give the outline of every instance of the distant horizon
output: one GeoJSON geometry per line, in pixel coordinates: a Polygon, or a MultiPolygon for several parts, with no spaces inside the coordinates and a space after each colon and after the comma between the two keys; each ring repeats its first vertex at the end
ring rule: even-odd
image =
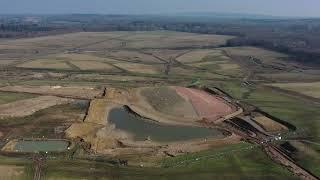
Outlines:
{"type": "MultiPolygon", "coordinates": [[[[196,16],[214,15],[218,16],[239,15],[246,16],[246,18],[249,18],[249,16],[258,16],[254,18],[256,18],[260,17],[269,18],[273,18],[294,19],[300,19],[304,18],[308,19],[309,18],[316,19],[320,18],[320,16],[283,16],[277,15],[263,14],[249,13],[229,12],[219,12],[213,11],[215,12],[182,12],[162,13],[130,13],[132,14],[126,13],[128,14],[122,13],[71,13],[73,12],[67,13],[1,13],[0,11],[0,16],[7,16],[5,15],[12,16],[16,15],[19,16],[29,16],[27,15],[34,16],[40,16],[71,15],[102,15],[106,16],[109,15],[130,16],[149,16],[147,15],[154,16],[191,16],[189,17],[196,16]]],[[[242,18],[244,17],[240,17],[238,18],[242,18]]]]}
{"type": "Polygon", "coordinates": [[[293,17],[320,18],[320,12],[318,9],[320,6],[320,0],[280,0],[259,1],[255,0],[223,0],[225,1],[217,0],[138,0],[66,0],[56,0],[52,1],[40,0],[30,0],[26,1],[16,0],[0,0],[0,13],[9,15],[28,14],[42,15],[45,14],[51,15],[68,14],[101,14],[106,15],[110,14],[125,15],[162,15],[169,14],[192,13],[216,13],[239,14],[248,14],[281,17],[293,17]]]}

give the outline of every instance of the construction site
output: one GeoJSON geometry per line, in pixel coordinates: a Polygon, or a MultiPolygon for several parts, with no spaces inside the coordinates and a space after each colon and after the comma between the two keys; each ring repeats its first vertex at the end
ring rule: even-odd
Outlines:
{"type": "MultiPolygon", "coordinates": [[[[99,90],[87,87],[86,92],[78,91],[70,94],[71,87],[52,87],[46,93],[37,88],[25,87],[2,87],[1,90],[46,95],[53,94],[58,96],[41,96],[27,100],[16,101],[11,105],[6,104],[1,110],[1,117],[25,117],[44,108],[65,103],[71,103],[79,98],[89,99],[86,111],[82,118],[61,129],[66,139],[38,138],[13,138],[6,134],[7,143],[1,148],[3,153],[20,156],[30,153],[61,154],[68,154],[72,158],[76,153],[80,156],[103,156],[108,158],[110,162],[125,166],[148,167],[163,167],[158,162],[164,158],[170,158],[233,144],[238,144],[244,141],[260,146],[270,158],[286,167],[298,176],[308,179],[314,176],[296,164],[280,149],[275,144],[293,128],[253,106],[243,105],[218,88],[165,86],[158,87],[124,88],[114,88],[110,87],[99,90]],[[25,106],[27,110],[20,107],[21,111],[10,112],[10,108],[25,106]],[[45,105],[40,103],[46,101],[45,105]]],[[[33,162],[44,163],[38,159],[33,162]]],[[[43,165],[37,165],[38,169],[43,165]]],[[[41,158],[46,158],[42,154],[41,158]]],[[[174,166],[178,164],[170,164],[174,166]]]]}
{"type": "MultiPolygon", "coordinates": [[[[5,55],[14,59],[1,67],[0,100],[0,172],[9,172],[1,178],[40,179],[150,179],[180,177],[198,177],[199,172],[204,179],[238,178],[241,174],[250,179],[261,177],[275,179],[316,179],[317,167],[311,165],[315,159],[310,158],[305,161],[303,157],[317,157],[319,153],[312,143],[317,140],[305,141],[306,137],[317,135],[318,106],[312,98],[299,95],[299,99],[295,97],[296,93],[279,88],[292,88],[290,84],[272,83],[278,79],[266,75],[281,72],[281,62],[285,55],[254,47],[222,47],[231,36],[209,35],[164,31],[134,32],[80,33],[16,40],[1,43],[9,51],[5,55]],[[27,59],[16,58],[28,55],[27,59]],[[309,117],[308,121],[304,121],[302,117],[309,117]],[[42,48],[42,46],[55,47],[59,48],[42,48]],[[32,53],[39,49],[42,53],[32,53]],[[300,106],[302,100],[306,106],[300,106]],[[74,43],[82,45],[75,47],[74,43]]],[[[292,63],[289,67],[295,71],[302,71],[306,68],[292,63]]],[[[308,87],[315,84],[309,83],[308,87]]]]}

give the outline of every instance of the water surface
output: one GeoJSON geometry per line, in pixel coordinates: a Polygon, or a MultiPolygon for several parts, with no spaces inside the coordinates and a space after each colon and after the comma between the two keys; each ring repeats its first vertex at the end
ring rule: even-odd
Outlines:
{"type": "Polygon", "coordinates": [[[150,136],[151,140],[160,141],[174,141],[194,139],[198,138],[213,137],[224,137],[221,131],[217,129],[213,129],[198,127],[179,126],[167,125],[157,123],[138,117],[133,114],[128,112],[125,108],[113,108],[109,113],[108,121],[115,124],[116,128],[129,132],[135,135],[135,140],[145,140],[150,136]]]}

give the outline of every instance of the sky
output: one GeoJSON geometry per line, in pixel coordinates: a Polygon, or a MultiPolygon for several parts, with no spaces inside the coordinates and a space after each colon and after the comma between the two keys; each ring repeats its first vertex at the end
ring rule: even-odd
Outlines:
{"type": "Polygon", "coordinates": [[[0,14],[65,14],[74,13],[97,14],[162,14],[188,12],[212,12],[235,13],[255,14],[279,16],[308,17],[320,17],[320,0],[0,0],[0,14]]]}

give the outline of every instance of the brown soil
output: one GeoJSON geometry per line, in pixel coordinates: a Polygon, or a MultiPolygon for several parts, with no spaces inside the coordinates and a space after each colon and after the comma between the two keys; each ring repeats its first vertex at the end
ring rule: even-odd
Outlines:
{"type": "Polygon", "coordinates": [[[108,107],[108,103],[107,100],[103,99],[95,99],[90,102],[90,105],[87,116],[85,120],[86,123],[92,123],[104,125],[106,124],[106,118],[108,110],[107,107],[108,107]]]}
{"type": "Polygon", "coordinates": [[[220,51],[214,50],[194,50],[196,51],[192,51],[181,56],[177,58],[178,61],[184,63],[189,63],[198,62],[200,61],[207,56],[211,54],[209,53],[220,53],[220,51]]]}
{"type": "Polygon", "coordinates": [[[290,141],[290,144],[297,149],[298,149],[299,152],[302,152],[307,155],[316,157],[320,155],[320,152],[317,152],[317,151],[306,144],[302,142],[298,141],[290,141]]]}
{"type": "Polygon", "coordinates": [[[185,117],[197,119],[198,117],[197,113],[192,105],[189,101],[188,99],[185,99],[176,92],[175,88],[169,87],[160,87],[158,88],[145,88],[141,89],[140,93],[153,108],[158,111],[163,113],[181,117],[185,117]]]}
{"type": "Polygon", "coordinates": [[[102,95],[103,91],[99,89],[91,87],[81,86],[66,86],[68,87],[62,86],[6,86],[0,88],[1,91],[20,92],[24,92],[37,94],[50,95],[64,97],[68,97],[78,99],[76,98],[85,99],[92,99],[94,98],[102,95]]]}
{"type": "Polygon", "coordinates": [[[122,69],[124,69],[131,72],[141,73],[152,74],[156,74],[161,72],[161,68],[162,66],[153,65],[149,65],[137,63],[115,63],[114,65],[122,69]]]}
{"type": "Polygon", "coordinates": [[[222,139],[210,138],[206,139],[188,140],[190,141],[172,143],[168,144],[168,146],[163,149],[162,150],[162,151],[166,151],[173,155],[178,155],[188,153],[197,152],[209,149],[213,147],[218,147],[224,145],[230,144],[234,144],[239,143],[241,139],[240,137],[234,134],[232,135],[222,139]]]}
{"type": "Polygon", "coordinates": [[[75,138],[80,137],[91,144],[92,148],[90,148],[96,152],[100,152],[106,149],[110,148],[114,148],[118,146],[117,141],[123,139],[132,139],[132,137],[129,133],[121,131],[115,128],[113,124],[109,124],[107,120],[108,114],[110,110],[116,107],[120,107],[121,105],[110,102],[104,99],[95,99],[90,103],[90,107],[87,115],[83,123],[77,123],[73,124],[68,128],[66,132],[66,136],[70,138],[75,138]]]}
{"type": "Polygon", "coordinates": [[[0,179],[18,179],[20,175],[21,176],[24,172],[24,167],[9,165],[0,165],[0,179]]]}
{"type": "MultiPolygon", "coordinates": [[[[111,102],[119,104],[127,105],[135,112],[147,118],[163,123],[175,125],[179,125],[200,126],[199,121],[202,121],[204,117],[207,118],[212,118],[213,114],[206,115],[204,112],[205,116],[196,113],[202,113],[202,111],[196,109],[191,99],[186,96],[184,97],[177,94],[174,87],[168,87],[154,88],[142,87],[144,88],[127,89],[123,89],[107,88],[106,94],[104,98],[111,102]]],[[[227,107],[231,108],[230,113],[226,112],[222,117],[219,113],[219,118],[215,119],[215,123],[219,123],[226,119],[228,119],[240,114],[243,110],[241,108],[235,109],[236,107],[230,104],[219,98],[203,92],[206,96],[214,99],[216,101],[217,98],[219,99],[218,103],[220,103],[227,107]]],[[[198,99],[196,103],[203,101],[208,97],[200,97],[205,99],[198,99]]],[[[216,108],[214,107],[210,109],[206,110],[206,113],[210,111],[216,108]]],[[[205,102],[202,104],[206,105],[205,102]]]]}
{"type": "MultiPolygon", "coordinates": [[[[196,122],[200,120],[196,115],[194,116],[190,116],[190,112],[186,113],[186,115],[176,114],[171,110],[171,114],[165,111],[160,111],[154,108],[150,103],[144,94],[143,91],[144,88],[138,88],[140,89],[135,89],[130,91],[129,103],[129,107],[135,112],[145,117],[161,123],[164,123],[174,125],[184,125],[195,126],[199,126],[199,123],[196,122]]],[[[168,97],[154,96],[153,99],[159,99],[156,101],[167,101],[164,99],[168,97]]],[[[172,104],[167,107],[168,108],[175,108],[172,104]]],[[[183,113],[183,108],[182,111],[183,113]]]]}
{"type": "Polygon", "coordinates": [[[5,104],[0,105],[0,118],[11,117],[22,117],[30,115],[40,110],[45,109],[49,107],[61,104],[65,104],[70,102],[72,101],[71,99],[55,97],[53,96],[41,96],[39,97],[16,101],[11,103],[5,104]]]}
{"type": "Polygon", "coordinates": [[[8,142],[1,150],[2,151],[11,152],[15,149],[14,148],[16,145],[18,141],[16,140],[12,140],[8,142]]]}
{"type": "Polygon", "coordinates": [[[187,50],[176,50],[162,49],[158,49],[156,50],[145,50],[144,52],[148,54],[152,54],[152,55],[161,59],[164,61],[169,61],[169,59],[178,57],[178,56],[187,52],[189,51],[187,50]]]}
{"type": "Polygon", "coordinates": [[[279,132],[288,130],[289,129],[285,126],[259,113],[252,113],[253,119],[255,121],[264,129],[269,132],[279,132]]]}
{"type": "Polygon", "coordinates": [[[211,95],[204,91],[193,89],[181,87],[176,87],[176,91],[183,97],[189,100],[193,106],[198,115],[200,119],[205,119],[211,121],[209,122],[213,122],[216,120],[226,116],[237,111],[236,107],[227,102],[221,98],[217,96],[211,95]]]}
{"type": "Polygon", "coordinates": [[[189,119],[165,114],[155,110],[144,98],[141,93],[143,88],[135,89],[122,89],[108,88],[105,97],[102,99],[96,99],[92,101],[87,115],[83,123],[77,123],[72,125],[66,132],[67,137],[72,138],[77,138],[79,137],[91,144],[91,150],[94,152],[112,156],[113,157],[130,158],[130,163],[137,163],[142,161],[146,161],[150,162],[150,159],[159,158],[166,156],[169,154],[176,155],[204,150],[208,149],[212,147],[219,146],[226,144],[231,144],[240,142],[240,137],[234,134],[225,138],[218,138],[196,139],[178,142],[155,142],[150,140],[142,141],[135,141],[132,134],[115,128],[115,126],[107,121],[108,114],[111,109],[125,105],[129,106],[132,110],[141,115],[158,121],[162,123],[173,124],[180,124],[194,126],[202,126],[201,124],[195,121],[197,119],[189,119]]]}
{"type": "Polygon", "coordinates": [[[147,63],[161,63],[161,61],[154,57],[150,55],[138,52],[139,51],[128,51],[123,50],[119,51],[110,51],[109,54],[111,56],[125,60],[132,61],[147,63]]]}
{"type": "Polygon", "coordinates": [[[73,60],[75,61],[68,61],[71,63],[82,70],[104,70],[113,71],[117,70],[113,66],[103,62],[95,61],[89,61],[91,60],[85,61],[77,61],[73,60]]]}

